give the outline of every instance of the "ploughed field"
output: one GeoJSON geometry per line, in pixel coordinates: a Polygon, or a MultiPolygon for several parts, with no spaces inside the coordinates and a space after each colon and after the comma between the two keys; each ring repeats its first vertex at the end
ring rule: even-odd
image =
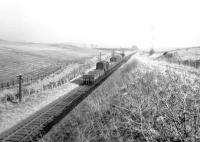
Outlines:
{"type": "Polygon", "coordinates": [[[0,82],[7,79],[11,78],[15,78],[19,74],[26,74],[31,73],[29,74],[33,75],[40,72],[45,72],[46,70],[44,69],[50,70],[57,67],[61,65],[65,65],[72,61],[80,60],[80,58],[85,58],[93,56],[97,54],[97,50],[81,47],[75,45],[65,44],[48,44],[26,43],[18,43],[14,42],[0,41],[0,82]]]}

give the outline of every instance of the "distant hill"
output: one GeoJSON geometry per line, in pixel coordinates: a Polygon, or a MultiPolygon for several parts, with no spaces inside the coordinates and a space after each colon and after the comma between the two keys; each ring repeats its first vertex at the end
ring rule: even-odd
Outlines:
{"type": "Polygon", "coordinates": [[[200,47],[185,47],[187,48],[182,48],[171,50],[160,52],[161,53],[162,53],[160,57],[161,57],[165,56],[163,55],[164,53],[167,54],[172,54],[178,56],[178,58],[182,59],[183,60],[187,60],[191,59],[192,60],[196,60],[200,59],[200,47]]]}
{"type": "Polygon", "coordinates": [[[114,51],[112,50],[120,51],[118,50],[125,51],[131,51],[139,49],[137,48],[95,48],[95,49],[107,51],[114,51]]]}

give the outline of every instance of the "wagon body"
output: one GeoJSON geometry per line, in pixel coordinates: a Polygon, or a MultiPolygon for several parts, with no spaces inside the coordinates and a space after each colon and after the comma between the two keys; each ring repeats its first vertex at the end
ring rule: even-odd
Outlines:
{"type": "Polygon", "coordinates": [[[117,62],[110,62],[109,69],[111,69],[119,63],[117,62]]]}
{"type": "Polygon", "coordinates": [[[104,70],[95,70],[97,69],[93,70],[89,72],[87,73],[89,74],[83,75],[83,84],[92,84],[96,81],[102,76],[104,75],[104,70]]]}

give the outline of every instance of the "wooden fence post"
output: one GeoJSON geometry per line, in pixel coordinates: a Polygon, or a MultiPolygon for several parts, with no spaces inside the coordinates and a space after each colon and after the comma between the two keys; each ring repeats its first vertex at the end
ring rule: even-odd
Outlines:
{"type": "Polygon", "coordinates": [[[22,85],[21,87],[22,79],[22,75],[20,75],[18,76],[19,84],[19,100],[20,104],[22,100],[22,85]]]}
{"type": "Polygon", "coordinates": [[[75,78],[75,72],[76,70],[74,68],[73,73],[73,78],[75,78]]]}
{"type": "Polygon", "coordinates": [[[7,84],[8,89],[10,85],[8,81],[7,84]]]}
{"type": "Polygon", "coordinates": [[[3,85],[3,81],[1,84],[1,85],[2,90],[4,86],[3,85]]]}

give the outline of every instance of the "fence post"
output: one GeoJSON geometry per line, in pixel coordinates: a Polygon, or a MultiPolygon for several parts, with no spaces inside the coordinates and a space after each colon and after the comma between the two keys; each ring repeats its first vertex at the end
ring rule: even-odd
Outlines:
{"type": "Polygon", "coordinates": [[[20,104],[22,100],[22,86],[21,85],[22,81],[22,77],[21,73],[18,77],[19,83],[19,100],[20,104]]]}
{"type": "Polygon", "coordinates": [[[74,68],[73,73],[74,74],[73,78],[75,78],[75,74],[76,70],[74,68]]]}
{"type": "Polygon", "coordinates": [[[9,89],[10,84],[9,86],[9,82],[7,82],[7,86],[9,89]]]}
{"type": "Polygon", "coordinates": [[[1,84],[1,88],[3,89],[3,81],[1,84]]]}

